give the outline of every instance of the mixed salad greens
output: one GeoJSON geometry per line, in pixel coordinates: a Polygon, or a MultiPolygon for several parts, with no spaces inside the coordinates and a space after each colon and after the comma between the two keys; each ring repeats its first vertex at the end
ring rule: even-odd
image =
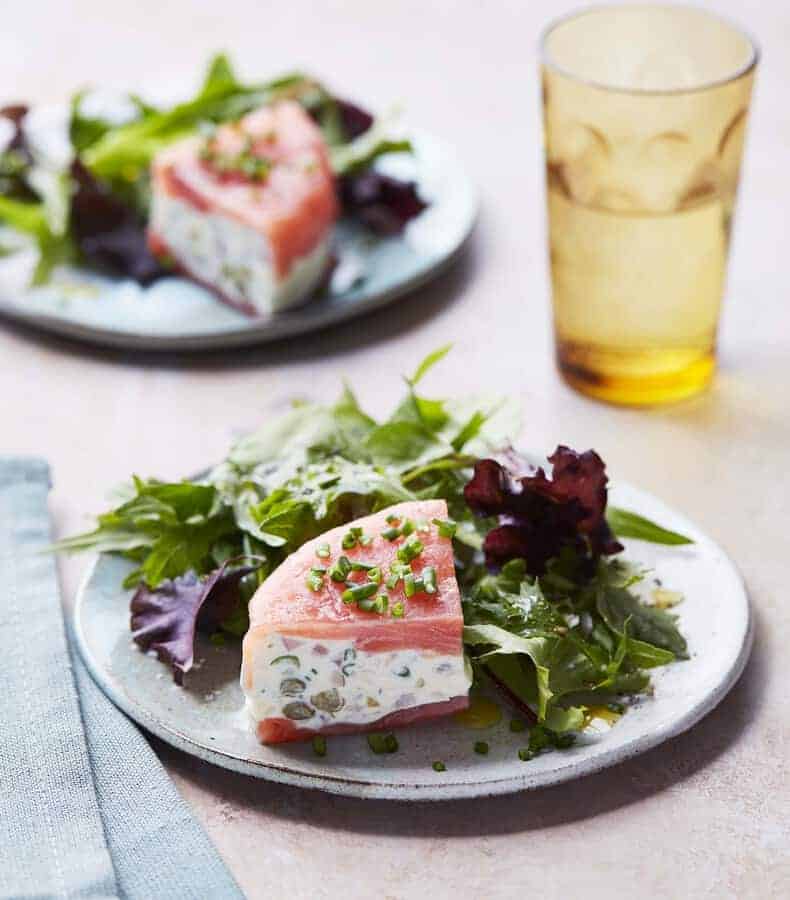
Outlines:
{"type": "Polygon", "coordinates": [[[247,628],[247,602],[257,587],[289,553],[328,529],[401,501],[442,497],[447,501],[464,612],[464,641],[477,684],[495,684],[533,726],[530,744],[562,746],[587,722],[590,708],[619,702],[649,690],[649,670],[687,656],[687,645],[668,606],[640,589],[648,573],[621,558],[620,536],[668,544],[691,543],[688,539],[624,510],[608,508],[604,461],[593,451],[581,453],[560,446],[550,458],[551,476],[519,456],[506,442],[513,433],[513,405],[431,399],[416,390],[425,375],[447,352],[447,346],[429,356],[407,380],[406,395],[390,417],[381,423],[363,411],[347,385],[334,407],[302,402],[238,442],[224,461],[200,478],[174,483],[135,478],[123,503],[99,517],[96,530],[60,542],[58,549],[120,553],[135,564],[125,586],[136,588],[132,601],[132,636],[144,648],[153,647],[179,680],[191,665],[196,628],[209,631],[215,643],[242,636],[247,628]]]}
{"type": "MultiPolygon", "coordinates": [[[[0,223],[36,242],[40,256],[32,281],[44,284],[57,264],[75,262],[146,284],[167,273],[167,261],[153,257],[146,243],[145,229],[150,199],[149,167],[154,155],[170,143],[197,132],[209,134],[218,124],[235,121],[254,108],[285,98],[300,102],[321,128],[328,146],[344,212],[378,234],[395,234],[426,207],[413,184],[387,176],[372,167],[382,154],[412,151],[410,142],[392,134],[392,123],[332,94],[321,82],[299,72],[261,83],[242,83],[224,53],[212,58],[199,90],[192,99],[166,107],[156,107],[135,94],[115,98],[110,105],[96,91],[82,90],[71,98],[67,153],[53,153],[25,126],[30,110],[24,104],[0,108],[0,223]]],[[[0,243],[3,253],[12,252],[17,245],[0,243]]]]}

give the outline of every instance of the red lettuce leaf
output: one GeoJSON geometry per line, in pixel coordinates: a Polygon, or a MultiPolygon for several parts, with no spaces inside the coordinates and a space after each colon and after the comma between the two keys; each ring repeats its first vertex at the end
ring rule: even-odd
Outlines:
{"type": "Polygon", "coordinates": [[[148,284],[167,273],[148,248],[144,224],[136,212],[103,184],[77,159],[72,163],[71,172],[74,188],[71,209],[71,226],[78,248],[87,263],[117,275],[129,277],[142,284],[148,284]]]}
{"type": "Polygon", "coordinates": [[[373,123],[374,117],[364,109],[349,101],[336,98],[335,102],[340,116],[341,124],[347,140],[350,141],[355,139],[369,130],[373,123]]]}
{"type": "Polygon", "coordinates": [[[33,163],[33,157],[22,129],[22,123],[29,109],[26,105],[16,104],[0,108],[0,116],[10,122],[14,129],[11,139],[0,151],[0,194],[13,199],[33,202],[39,198],[26,181],[26,175],[33,163]]]}
{"type": "Polygon", "coordinates": [[[345,213],[352,216],[374,232],[381,235],[390,235],[402,232],[409,221],[421,213],[428,206],[419,196],[414,182],[403,181],[373,170],[368,170],[350,174],[339,178],[339,189],[341,201],[345,213]]]}
{"type": "Polygon", "coordinates": [[[481,460],[476,464],[473,477],[465,488],[465,499],[472,511],[483,516],[497,516],[500,524],[489,532],[484,542],[487,565],[499,568],[510,559],[524,558],[529,574],[542,575],[550,559],[557,556],[567,546],[571,546],[581,555],[591,559],[620,552],[623,548],[615,538],[605,519],[608,480],[603,460],[592,450],[579,453],[560,445],[549,459],[552,465],[552,478],[548,477],[542,467],[527,474],[515,474],[494,459],[481,460]]]}
{"type": "Polygon", "coordinates": [[[201,580],[193,571],[162,583],[156,590],[142,583],[133,596],[130,605],[131,614],[130,625],[134,641],[144,650],[154,650],[161,661],[170,665],[175,683],[182,684],[184,675],[192,668],[194,661],[194,643],[197,630],[210,631],[216,630],[222,620],[230,616],[238,604],[240,582],[243,577],[255,570],[257,566],[228,567],[234,560],[230,560],[201,580]]]}

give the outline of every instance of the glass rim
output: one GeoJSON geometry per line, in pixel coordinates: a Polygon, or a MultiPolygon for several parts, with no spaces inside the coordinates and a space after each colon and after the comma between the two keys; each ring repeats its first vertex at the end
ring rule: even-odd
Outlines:
{"type": "Polygon", "coordinates": [[[541,31],[538,43],[541,65],[575,82],[608,92],[636,96],[663,96],[695,94],[738,81],[756,68],[761,55],[761,48],[751,33],[729,18],[691,3],[631,3],[624,5],[609,3],[600,3],[578,8],[553,19],[541,31]],[[581,76],[560,65],[552,59],[547,48],[547,40],[556,29],[571,21],[596,12],[641,9],[691,10],[725,25],[744,39],[748,44],[751,52],[744,64],[725,77],[704,81],[692,87],[664,88],[643,88],[619,86],[581,76]]]}

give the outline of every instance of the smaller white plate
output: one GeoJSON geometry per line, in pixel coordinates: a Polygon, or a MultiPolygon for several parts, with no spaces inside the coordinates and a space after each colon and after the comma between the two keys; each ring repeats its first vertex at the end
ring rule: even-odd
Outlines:
{"type": "Polygon", "coordinates": [[[35,261],[33,253],[19,253],[0,259],[0,315],[42,330],[110,347],[162,351],[215,349],[253,345],[314,331],[387,305],[437,276],[458,255],[473,227],[478,209],[477,194],[454,151],[434,137],[421,133],[412,136],[414,155],[398,154],[383,158],[378,167],[389,174],[416,181],[421,196],[430,205],[397,236],[379,239],[360,226],[345,220],[338,223],[334,232],[334,249],[339,261],[328,290],[300,307],[263,318],[250,318],[219,301],[206,289],[181,277],[167,277],[145,288],[128,279],[112,279],[78,268],[59,269],[50,284],[30,289],[28,285],[35,261]]]}
{"type": "Polygon", "coordinates": [[[483,730],[470,730],[448,718],[397,731],[400,749],[395,755],[372,755],[363,734],[329,738],[326,758],[315,757],[309,743],[266,747],[258,744],[246,720],[239,683],[240,647],[214,647],[202,639],[196,650],[197,668],[187,676],[185,688],[174,685],[168,668],[136,648],[129,631],[129,592],[118,587],[132,564],[103,555],[89,573],[79,593],[75,615],[78,647],[96,682],[115,703],[142,726],[179,749],[226,768],[257,777],[357,797],[427,800],[485,796],[541,787],[587,775],[651,749],[692,726],[719,703],[739,677],[751,648],[752,626],[747,594],[737,570],[719,547],[690,522],[648,494],[622,484],[611,491],[611,502],[693,537],[695,545],[670,548],[627,541],[626,558],[653,568],[666,586],[682,591],[687,599],[675,609],[692,658],[653,671],[654,694],[631,709],[611,730],[599,735],[585,734],[572,749],[545,753],[526,763],[516,756],[525,736],[509,732],[507,714],[499,725],[483,730]],[[491,748],[486,757],[473,753],[473,743],[485,739],[491,748]],[[430,766],[435,759],[445,762],[447,771],[435,773],[430,766]]]}

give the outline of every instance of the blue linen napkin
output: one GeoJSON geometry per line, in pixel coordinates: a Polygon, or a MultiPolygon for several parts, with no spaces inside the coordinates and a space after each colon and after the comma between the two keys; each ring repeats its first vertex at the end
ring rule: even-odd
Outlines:
{"type": "Polygon", "coordinates": [[[0,894],[3,898],[156,898],[162,900],[189,898],[242,898],[242,894],[141,733],[96,687],[76,654],[72,658],[64,627],[53,557],[39,552],[50,540],[48,508],[49,470],[44,460],[0,457],[0,740],[0,894]]]}

